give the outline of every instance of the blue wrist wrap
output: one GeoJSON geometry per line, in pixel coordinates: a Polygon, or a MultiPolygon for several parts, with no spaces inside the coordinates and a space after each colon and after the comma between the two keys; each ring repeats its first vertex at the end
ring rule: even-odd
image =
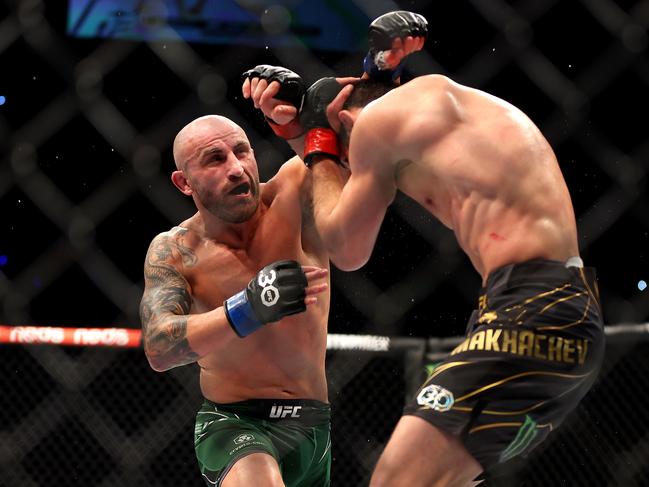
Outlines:
{"type": "Polygon", "coordinates": [[[256,317],[250,303],[247,298],[246,290],[245,289],[240,292],[227,299],[224,304],[225,312],[227,318],[230,324],[239,337],[244,337],[254,332],[263,325],[256,317]]]}
{"type": "Polygon", "coordinates": [[[394,81],[401,76],[403,69],[403,61],[393,70],[387,70],[389,69],[382,70],[377,66],[374,60],[374,55],[370,50],[364,59],[363,64],[364,71],[372,78],[377,79],[389,79],[392,81],[394,81]]]}

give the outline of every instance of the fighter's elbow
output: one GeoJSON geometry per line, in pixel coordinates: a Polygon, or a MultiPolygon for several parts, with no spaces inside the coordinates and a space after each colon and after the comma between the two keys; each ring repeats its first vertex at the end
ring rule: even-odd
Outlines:
{"type": "Polygon", "coordinates": [[[355,252],[348,248],[334,254],[330,254],[330,259],[335,266],[340,270],[348,272],[357,270],[364,266],[369,261],[369,256],[362,252],[355,252]]]}
{"type": "Polygon", "coordinates": [[[149,359],[149,364],[152,370],[159,373],[165,372],[171,369],[171,367],[169,367],[153,362],[149,359]]]}
{"type": "Polygon", "coordinates": [[[145,355],[150,366],[154,371],[159,372],[164,372],[174,367],[165,360],[163,356],[158,355],[147,349],[145,345],[145,355]]]}
{"type": "Polygon", "coordinates": [[[154,334],[153,336],[149,335],[144,337],[143,343],[144,353],[151,368],[157,372],[165,372],[179,365],[175,359],[174,361],[173,350],[160,346],[160,341],[154,334]]]}
{"type": "Polygon", "coordinates": [[[343,271],[353,271],[358,269],[365,265],[369,259],[372,252],[373,244],[374,240],[366,239],[364,234],[360,233],[357,228],[341,225],[329,225],[323,227],[322,235],[323,241],[328,252],[330,261],[339,269],[343,271]]]}
{"type": "Polygon", "coordinates": [[[348,261],[340,260],[332,260],[332,262],[336,268],[342,271],[346,272],[350,272],[355,271],[361,268],[365,263],[349,263],[348,261]]]}

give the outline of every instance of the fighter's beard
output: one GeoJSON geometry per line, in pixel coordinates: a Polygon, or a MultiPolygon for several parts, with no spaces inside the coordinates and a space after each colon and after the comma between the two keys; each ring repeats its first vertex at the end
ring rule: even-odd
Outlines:
{"type": "Polygon", "coordinates": [[[257,209],[259,204],[259,199],[255,197],[254,202],[243,207],[233,208],[228,208],[223,205],[214,205],[212,208],[206,207],[211,214],[228,223],[233,223],[235,224],[242,223],[249,220],[253,216],[257,209]]]}
{"type": "Polygon", "coordinates": [[[219,197],[215,197],[208,191],[197,191],[197,196],[203,207],[210,213],[216,217],[228,223],[238,224],[249,220],[255,213],[259,205],[259,182],[250,181],[250,198],[244,202],[236,202],[233,204],[228,202],[229,194],[223,195],[219,197]]]}

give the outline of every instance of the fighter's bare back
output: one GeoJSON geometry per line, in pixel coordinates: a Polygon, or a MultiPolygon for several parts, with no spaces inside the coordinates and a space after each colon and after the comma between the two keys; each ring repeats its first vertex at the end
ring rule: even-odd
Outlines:
{"type": "Polygon", "coordinates": [[[441,75],[430,75],[417,78],[388,93],[363,109],[355,122],[350,143],[350,159],[353,175],[355,164],[386,165],[393,167],[397,188],[418,202],[455,233],[458,241],[484,279],[494,269],[503,265],[535,258],[543,258],[563,261],[578,254],[576,226],[570,197],[553,151],[538,129],[524,113],[509,103],[481,91],[460,85],[441,75]]]}

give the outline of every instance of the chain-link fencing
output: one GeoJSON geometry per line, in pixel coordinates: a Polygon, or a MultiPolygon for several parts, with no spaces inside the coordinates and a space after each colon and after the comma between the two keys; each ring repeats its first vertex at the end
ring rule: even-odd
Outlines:
{"type": "MultiPolygon", "coordinates": [[[[536,122],[555,149],[574,202],[583,259],[598,268],[604,313],[609,324],[649,320],[649,252],[648,142],[645,118],[649,111],[648,0],[540,0],[384,1],[324,2],[346,20],[320,28],[349,30],[346,52],[308,44],[304,32],[281,31],[289,41],[265,45],[243,42],[243,35],[234,28],[227,43],[208,44],[171,37],[148,41],[70,36],[65,2],[4,0],[0,5],[0,294],[2,324],[138,327],[144,253],[153,236],[191,215],[193,207],[170,185],[171,143],[180,127],[200,115],[219,112],[245,127],[257,154],[262,180],[270,178],[290,154],[283,142],[275,139],[261,117],[239,94],[239,74],[258,63],[286,65],[311,82],[325,75],[359,74],[367,21],[396,7],[420,12],[428,18],[431,32],[424,51],[410,58],[404,78],[437,71],[501,97],[520,107],[536,122]]],[[[197,476],[191,434],[198,401],[195,370],[189,365],[160,375],[152,372],[139,352],[101,349],[9,346],[0,349],[3,377],[0,398],[0,485],[187,485],[197,476]]],[[[404,196],[398,198],[389,212],[370,263],[357,273],[333,272],[330,332],[416,337],[449,337],[463,333],[481,282],[450,232],[404,196]]],[[[646,343],[635,339],[616,341],[609,349],[601,381],[567,423],[522,471],[505,472],[501,485],[647,485],[646,343]]],[[[361,360],[352,352],[331,352],[329,370],[336,421],[334,476],[338,485],[363,485],[399,413],[401,400],[415,375],[401,351],[361,360]]],[[[276,4],[290,12],[309,3],[258,1],[238,2],[250,12],[250,30],[260,39],[271,39],[283,25],[276,4]]]]}
{"type": "MultiPolygon", "coordinates": [[[[69,486],[203,485],[194,457],[192,432],[195,413],[202,401],[194,366],[177,368],[163,375],[151,371],[141,352],[94,349],[70,355],[71,349],[34,346],[11,346],[3,351],[2,371],[6,386],[0,404],[5,424],[1,430],[0,486],[64,485],[69,486]]],[[[607,356],[597,384],[566,422],[527,458],[506,463],[486,483],[493,486],[625,486],[646,485],[649,477],[649,427],[645,418],[649,403],[649,381],[645,373],[649,364],[649,325],[634,325],[622,330],[608,328],[607,356]]],[[[424,340],[385,337],[377,344],[370,339],[358,340],[331,335],[327,360],[327,371],[333,414],[332,439],[332,486],[367,486],[372,471],[405,404],[425,377],[425,364],[436,361],[458,343],[456,338],[424,340]]]]}

